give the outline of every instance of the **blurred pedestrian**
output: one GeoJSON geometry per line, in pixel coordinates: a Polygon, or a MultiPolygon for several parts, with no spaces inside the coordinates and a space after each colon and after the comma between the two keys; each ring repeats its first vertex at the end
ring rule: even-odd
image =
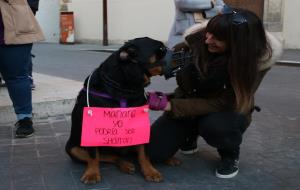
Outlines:
{"type": "Polygon", "coordinates": [[[26,0],[0,0],[0,72],[4,80],[5,80],[9,95],[12,101],[14,110],[17,117],[16,128],[17,128],[15,133],[16,137],[28,137],[34,134],[34,130],[32,120],[32,93],[30,85],[31,83],[29,77],[29,68],[31,53],[32,43],[43,40],[44,38],[43,34],[26,0]]]}

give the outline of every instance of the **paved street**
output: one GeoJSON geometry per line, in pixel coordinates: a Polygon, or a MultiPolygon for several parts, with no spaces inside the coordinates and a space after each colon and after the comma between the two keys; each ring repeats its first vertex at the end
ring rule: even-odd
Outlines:
{"type": "MultiPolygon", "coordinates": [[[[164,183],[153,183],[145,182],[139,171],[132,175],[121,173],[115,166],[107,164],[101,164],[102,182],[95,185],[84,185],[79,180],[84,168],[81,164],[73,163],[64,151],[64,145],[68,137],[70,129],[70,115],[66,114],[53,117],[41,118],[35,120],[36,133],[33,137],[25,139],[15,139],[13,123],[0,124],[0,190],[79,190],[83,189],[98,190],[242,190],[300,190],[300,117],[300,67],[280,66],[274,66],[264,80],[257,93],[257,103],[263,110],[253,114],[253,122],[245,134],[243,143],[241,147],[240,166],[240,172],[238,176],[232,179],[219,179],[214,176],[214,170],[219,158],[215,150],[207,145],[203,140],[199,138],[199,153],[189,156],[177,155],[184,163],[178,167],[170,167],[160,164],[154,164],[164,174],[164,183]]],[[[110,54],[84,50],[95,49],[95,46],[64,46],[52,44],[36,44],[33,49],[36,56],[34,63],[34,70],[39,73],[81,81],[110,54]]],[[[153,78],[151,86],[147,90],[158,90],[170,93],[175,86],[175,80],[166,81],[161,77],[153,78]]],[[[151,122],[161,113],[152,111],[151,116],[151,122]]]]}

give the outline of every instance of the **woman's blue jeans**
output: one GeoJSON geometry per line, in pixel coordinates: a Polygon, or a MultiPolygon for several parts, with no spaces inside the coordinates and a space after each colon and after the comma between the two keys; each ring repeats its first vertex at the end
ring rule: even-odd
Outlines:
{"type": "Polygon", "coordinates": [[[32,44],[25,44],[21,45],[0,45],[0,72],[4,80],[5,80],[9,95],[13,104],[14,110],[17,116],[18,120],[22,119],[26,117],[32,117],[32,93],[30,85],[29,72],[29,66],[31,59],[31,54],[32,44]]]}

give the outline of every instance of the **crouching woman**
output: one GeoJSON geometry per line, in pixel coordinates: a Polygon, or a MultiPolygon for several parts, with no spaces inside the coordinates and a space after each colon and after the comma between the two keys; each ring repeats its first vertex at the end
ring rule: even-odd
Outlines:
{"type": "Polygon", "coordinates": [[[216,176],[222,178],[231,178],[237,175],[240,150],[240,146],[243,134],[251,122],[251,114],[255,108],[254,97],[256,91],[263,78],[269,70],[281,53],[281,44],[271,35],[265,32],[262,22],[255,14],[249,11],[241,9],[227,9],[225,13],[215,16],[205,25],[195,26],[189,29],[185,38],[186,42],[186,46],[184,49],[192,54],[193,58],[190,63],[186,63],[182,69],[177,73],[176,78],[178,87],[174,90],[174,96],[170,99],[165,96],[157,98],[157,93],[149,93],[149,104],[152,109],[166,111],[153,124],[151,128],[151,133],[150,142],[147,146],[147,151],[150,157],[154,161],[166,161],[172,158],[177,151],[185,142],[187,138],[192,139],[195,143],[199,135],[210,145],[216,148],[220,156],[220,162],[216,169],[216,176]],[[158,102],[154,100],[161,100],[158,102]]]}

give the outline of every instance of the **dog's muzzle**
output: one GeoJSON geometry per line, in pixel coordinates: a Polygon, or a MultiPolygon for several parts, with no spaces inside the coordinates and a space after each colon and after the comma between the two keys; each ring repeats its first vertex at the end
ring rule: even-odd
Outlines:
{"type": "MultiPolygon", "coordinates": [[[[148,70],[156,67],[161,67],[162,69],[161,75],[162,75],[167,79],[174,77],[175,77],[177,72],[181,70],[183,66],[192,61],[192,56],[189,52],[183,51],[176,51],[176,52],[166,48],[164,48],[162,52],[164,52],[159,56],[164,57],[155,63],[149,64],[145,63],[140,65],[146,65],[143,69],[145,74],[149,77],[151,77],[151,75],[148,70]]],[[[132,59],[133,62],[138,63],[138,62],[143,63],[141,60],[138,60],[132,59]]]]}
{"type": "Polygon", "coordinates": [[[164,57],[159,63],[162,67],[162,75],[164,75],[165,79],[168,79],[176,76],[176,73],[181,70],[184,65],[191,62],[192,61],[192,57],[190,53],[189,52],[181,51],[174,52],[174,51],[168,49],[164,57]]]}

